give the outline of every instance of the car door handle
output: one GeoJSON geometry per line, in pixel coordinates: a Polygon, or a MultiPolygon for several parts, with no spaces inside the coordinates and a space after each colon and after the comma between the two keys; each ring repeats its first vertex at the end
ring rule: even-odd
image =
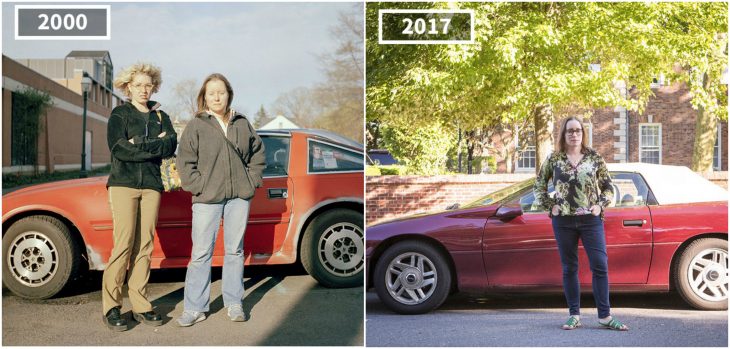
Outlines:
{"type": "Polygon", "coordinates": [[[638,219],[634,220],[623,220],[623,226],[638,226],[640,227],[646,224],[646,220],[641,219],[638,219]]]}
{"type": "Polygon", "coordinates": [[[288,190],[285,188],[272,188],[268,189],[268,198],[273,199],[284,199],[288,197],[288,190]]]}

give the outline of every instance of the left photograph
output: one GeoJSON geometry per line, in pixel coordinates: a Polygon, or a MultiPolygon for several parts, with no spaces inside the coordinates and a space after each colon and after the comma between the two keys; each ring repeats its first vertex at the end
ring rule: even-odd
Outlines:
{"type": "Polygon", "coordinates": [[[364,172],[363,117],[364,103],[363,3],[153,3],[61,4],[3,3],[2,86],[2,345],[61,345],[364,346],[363,272],[364,268],[364,172]]]}

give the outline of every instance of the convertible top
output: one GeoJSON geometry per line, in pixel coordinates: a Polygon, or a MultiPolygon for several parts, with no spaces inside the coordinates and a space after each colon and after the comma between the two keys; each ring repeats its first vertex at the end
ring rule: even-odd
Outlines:
{"type": "Polygon", "coordinates": [[[703,202],[728,201],[728,191],[725,189],[713,183],[684,166],[679,166],[661,165],[641,163],[609,163],[607,166],[609,171],[638,173],[642,175],[651,189],[658,203],[662,205],[685,203],[703,202]]]}

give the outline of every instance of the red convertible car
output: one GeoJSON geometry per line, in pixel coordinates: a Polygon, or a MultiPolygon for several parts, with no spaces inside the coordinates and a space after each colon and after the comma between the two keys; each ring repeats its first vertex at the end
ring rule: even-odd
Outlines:
{"type": "MultiPolygon", "coordinates": [[[[407,217],[367,227],[366,248],[368,286],[373,286],[382,302],[393,311],[405,314],[425,313],[439,307],[451,292],[482,293],[533,292],[562,292],[562,269],[548,213],[538,208],[533,192],[534,178],[498,191],[459,208],[438,212],[407,217]]],[[[659,292],[678,291],[687,303],[698,309],[728,309],[728,192],[684,167],[641,164],[608,164],[614,187],[614,200],[605,213],[605,226],[609,266],[610,289],[615,292],[659,292]]],[[[591,276],[586,254],[579,251],[580,265],[579,274],[583,291],[590,291],[591,276]]]]}
{"type": "MultiPolygon", "coordinates": [[[[364,265],[363,196],[363,148],[361,144],[329,132],[316,130],[284,130],[280,131],[258,131],[265,145],[267,166],[264,172],[264,185],[258,189],[252,202],[247,231],[244,240],[245,264],[285,264],[301,262],[311,276],[327,287],[350,287],[362,285],[364,265]]],[[[3,283],[14,293],[24,298],[39,299],[52,297],[84,270],[104,270],[112,248],[112,221],[106,186],[107,176],[43,184],[25,188],[3,196],[2,215],[3,248],[3,283]]],[[[152,255],[152,268],[183,268],[187,266],[191,250],[191,194],[183,190],[163,193],[152,255]]],[[[223,239],[218,239],[214,251],[213,266],[221,266],[223,261],[223,239]]]]}

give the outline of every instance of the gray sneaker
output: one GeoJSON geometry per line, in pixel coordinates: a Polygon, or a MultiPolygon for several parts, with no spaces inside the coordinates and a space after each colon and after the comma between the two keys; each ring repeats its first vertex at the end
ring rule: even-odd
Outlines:
{"type": "Polygon", "coordinates": [[[183,313],[177,320],[178,325],[182,327],[187,327],[191,326],[196,323],[200,322],[206,319],[206,315],[202,312],[188,311],[184,311],[183,313]]]}
{"type": "Polygon", "coordinates": [[[248,318],[244,312],[243,313],[242,305],[238,304],[235,304],[228,307],[227,314],[231,321],[239,322],[243,322],[248,320],[248,318]]]}

